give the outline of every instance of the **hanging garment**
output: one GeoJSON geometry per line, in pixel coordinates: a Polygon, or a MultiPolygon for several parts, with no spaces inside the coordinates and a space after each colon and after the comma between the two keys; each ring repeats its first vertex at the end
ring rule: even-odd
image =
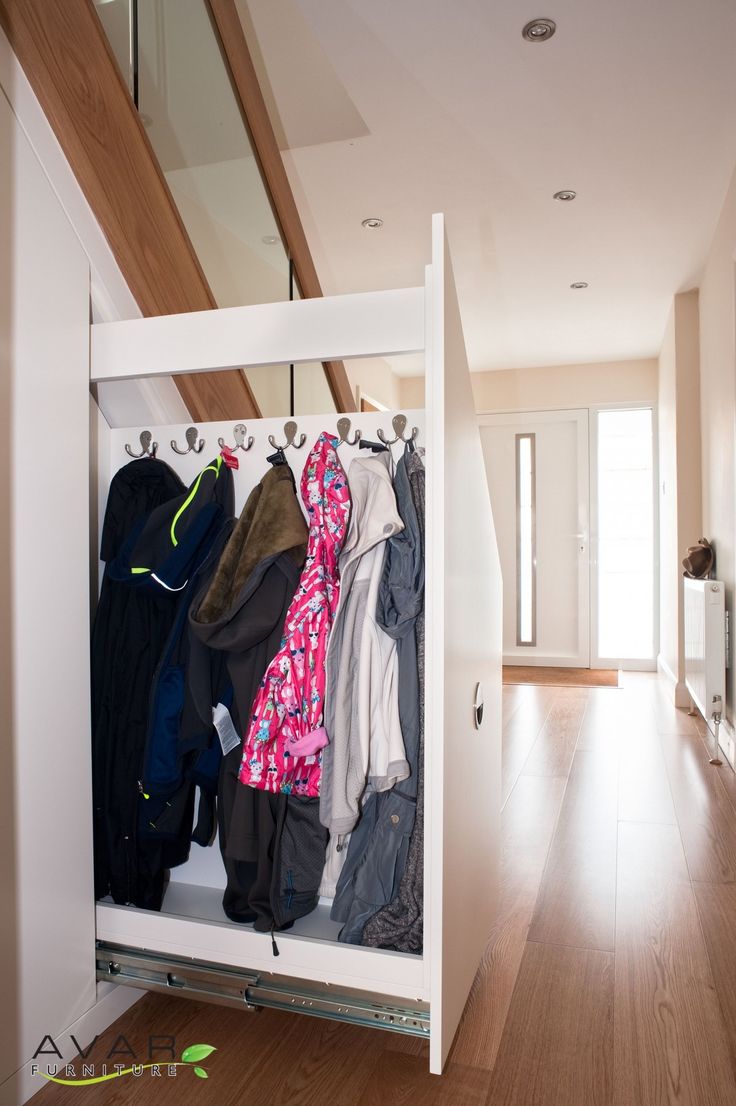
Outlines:
{"type": "Polygon", "coordinates": [[[413,498],[408,469],[416,467],[415,454],[407,447],[397,466],[394,483],[398,511],[403,523],[403,529],[389,539],[378,595],[376,618],[378,626],[396,642],[398,667],[398,709],[407,760],[411,771],[408,779],[398,785],[402,793],[415,798],[417,790],[417,768],[420,724],[419,687],[416,634],[416,624],[424,603],[424,556],[420,519],[413,498]]]}
{"type": "Polygon", "coordinates": [[[211,579],[236,521],[223,510],[219,519],[212,518],[212,544],[201,565],[194,567],[185,591],[178,593],[176,617],[152,683],[148,730],[143,759],[139,803],[139,841],[169,841],[167,868],[186,862],[192,840],[203,846],[209,844],[215,833],[215,802],[222,752],[211,714],[206,721],[201,719],[194,706],[190,685],[189,670],[191,637],[188,620],[190,603],[204,581],[211,579]],[[201,790],[196,828],[192,832],[192,814],[196,786],[201,790]]]}
{"type": "MultiPolygon", "coordinates": [[[[361,942],[365,945],[412,953],[422,953],[423,944],[424,809],[424,677],[425,619],[423,604],[416,618],[417,667],[419,692],[416,812],[405,865],[397,893],[390,902],[365,923],[361,942]]],[[[425,521],[425,470],[419,454],[415,453],[405,458],[413,503],[418,519],[422,558],[424,564],[425,521]]]]}
{"type": "Polygon", "coordinates": [[[351,835],[346,859],[338,880],[331,915],[332,920],[344,923],[337,940],[344,943],[362,944],[364,924],[382,907],[391,901],[398,891],[397,867],[405,867],[415,810],[413,802],[394,789],[381,794],[371,793],[365,801],[359,823],[351,835]]]}
{"type": "Polygon", "coordinates": [[[346,852],[344,836],[350,832],[359,819],[361,799],[366,789],[384,791],[409,774],[398,712],[398,672],[396,644],[376,625],[375,610],[388,540],[403,529],[391,480],[391,454],[387,451],[353,458],[348,475],[352,504],[349,532],[339,561],[341,592],[326,662],[327,675],[325,725],[331,743],[323,750],[320,802],[320,818],[331,834],[320,893],[332,897],[346,852]]]}
{"type": "Polygon", "coordinates": [[[322,432],[310,454],[301,481],[302,499],[308,514],[309,534],[306,562],[297,590],[287,614],[281,648],[268,666],[254,703],[244,745],[239,777],[241,783],[257,789],[309,798],[319,797],[321,769],[321,750],[327,742],[324,726],[325,656],[339,595],[338,558],[345,538],[350,510],[350,496],[344,471],[335,450],[339,439],[322,432]]]}
{"type": "Polygon", "coordinates": [[[151,681],[176,613],[175,596],[162,591],[158,594],[132,589],[112,577],[109,570],[134,525],[154,509],[180,496],[186,489],[176,474],[162,461],[146,458],[131,462],[118,471],[111,482],[104,519],[100,555],[106,566],[92,634],[91,653],[92,731],[95,897],[111,894],[115,902],[147,905],[160,899],[163,881],[158,866],[148,867],[148,857],[137,856],[136,833],[140,763],[145,741],[151,681]]]}
{"type": "Polygon", "coordinates": [[[399,645],[399,708],[412,770],[412,775],[389,792],[370,795],[365,799],[360,823],[351,836],[345,865],[338,881],[332,912],[333,919],[345,923],[338,939],[348,943],[364,943],[364,928],[373,915],[396,899],[410,854],[410,844],[415,826],[417,794],[423,769],[420,756],[421,708],[416,632],[422,609],[424,577],[423,540],[423,483],[420,497],[416,501],[412,491],[410,474],[419,465],[423,476],[423,467],[416,455],[406,452],[397,466],[396,493],[405,529],[389,542],[379,598],[378,619],[399,645]]]}
{"type": "MultiPolygon", "coordinates": [[[[225,520],[232,517],[234,500],[232,474],[219,457],[203,469],[189,489],[135,519],[106,571],[112,579],[131,591],[166,599],[169,614],[163,643],[156,639],[156,652],[146,670],[146,685],[141,687],[136,707],[141,713],[139,723],[120,736],[129,756],[112,786],[125,797],[124,863],[130,874],[126,879],[126,896],[114,899],[150,909],[160,909],[166,869],[181,862],[187,852],[193,809],[193,788],[183,797],[186,801],[176,810],[180,825],[185,827],[183,840],[179,835],[161,832],[156,839],[139,835],[140,811],[136,812],[135,825],[128,821],[131,809],[139,806],[139,797],[144,791],[142,781],[143,761],[154,682],[160,674],[159,665],[168,639],[185,596],[188,581],[197,570],[220,532],[225,520]]],[[[120,821],[120,815],[114,806],[101,814],[116,827],[120,821]]],[[[134,648],[146,650],[148,643],[138,640],[134,648]]],[[[108,662],[118,666],[118,658],[113,653],[108,662]]]]}
{"type": "MultiPolygon", "coordinates": [[[[293,473],[286,465],[270,469],[251,493],[212,578],[203,585],[191,606],[189,619],[192,641],[189,674],[192,695],[199,714],[204,722],[232,684],[233,694],[231,709],[234,732],[242,736],[251,716],[253,702],[264,674],[281,643],[285,618],[299,581],[309,533],[295,494],[293,473]]],[[[273,844],[280,813],[281,796],[270,796],[238,784],[243,742],[241,738],[223,759],[218,792],[219,841],[228,880],[222,905],[232,921],[249,922],[264,918],[264,927],[270,929],[273,844]]]]}
{"type": "MultiPolygon", "coordinates": [[[[423,604],[424,584],[424,562],[419,521],[412,497],[407,467],[407,461],[413,451],[407,446],[397,466],[394,483],[398,511],[403,523],[403,529],[388,540],[378,597],[376,620],[379,627],[396,642],[398,669],[398,711],[410,773],[407,779],[396,784],[396,792],[410,800],[416,801],[418,772],[419,698],[416,633],[416,621],[423,604]]],[[[399,851],[393,878],[396,888],[402,876],[405,855],[401,836],[411,833],[414,819],[413,804],[409,802],[400,817],[402,835],[394,831],[390,837],[399,851]]]]}
{"type": "Polygon", "coordinates": [[[113,577],[134,587],[139,587],[156,592],[180,592],[185,589],[190,577],[209,552],[214,535],[220,530],[223,514],[231,518],[234,511],[234,493],[232,473],[219,455],[201,471],[188,489],[173,503],[167,503],[153,510],[133,527],[110,568],[113,577]]]}

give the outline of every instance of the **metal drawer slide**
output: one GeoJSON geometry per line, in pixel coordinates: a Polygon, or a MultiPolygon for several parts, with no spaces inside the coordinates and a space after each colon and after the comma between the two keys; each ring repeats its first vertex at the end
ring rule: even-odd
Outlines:
{"type": "Polygon", "coordinates": [[[227,966],[182,959],[106,943],[98,941],[96,952],[97,980],[132,986],[151,991],[175,993],[181,996],[254,1011],[260,1007],[281,1009],[428,1038],[430,1021],[428,1009],[397,1006],[390,997],[337,993],[328,985],[311,982],[307,985],[284,977],[272,977],[265,984],[257,973],[237,970],[227,966]]]}

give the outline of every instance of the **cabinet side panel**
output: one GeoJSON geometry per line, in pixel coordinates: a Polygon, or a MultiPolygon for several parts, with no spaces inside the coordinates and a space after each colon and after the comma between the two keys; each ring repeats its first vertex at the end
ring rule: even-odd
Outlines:
{"type": "Polygon", "coordinates": [[[2,834],[4,969],[13,973],[3,981],[1,1082],[31,1057],[45,1034],[59,1033],[89,1009],[95,999],[90,763],[89,759],[89,603],[88,488],[89,272],[86,256],[5,98],[0,94],[0,259],[0,297],[2,316],[3,386],[9,393],[2,409],[3,485],[9,500],[3,533],[3,648],[3,779],[9,805],[3,804],[8,832],[2,834]]]}
{"type": "Polygon", "coordinates": [[[489,492],[470,382],[462,326],[442,217],[434,216],[431,292],[432,327],[427,416],[431,428],[428,464],[428,648],[432,654],[428,676],[427,724],[431,732],[430,787],[431,805],[429,928],[431,971],[431,1071],[442,1070],[493,924],[498,892],[501,736],[502,582],[489,492]],[[482,724],[476,729],[473,710],[478,683],[483,687],[484,707],[482,724]]]}
{"type": "Polygon", "coordinates": [[[0,992],[3,996],[0,1030],[3,1040],[3,1059],[0,1065],[0,1083],[18,1062],[17,1006],[19,1001],[16,968],[12,952],[17,946],[16,900],[13,893],[16,885],[16,869],[14,849],[15,814],[13,727],[12,601],[11,556],[12,535],[11,520],[12,497],[11,442],[12,361],[11,334],[14,289],[12,259],[10,252],[13,228],[12,185],[12,160],[15,135],[12,116],[0,92],[0,613],[0,741],[3,769],[0,773],[0,888],[0,941],[4,950],[0,960],[0,992]]]}

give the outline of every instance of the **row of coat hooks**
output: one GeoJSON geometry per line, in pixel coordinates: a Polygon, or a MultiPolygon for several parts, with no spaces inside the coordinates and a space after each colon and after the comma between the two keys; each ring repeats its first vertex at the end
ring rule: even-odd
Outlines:
{"type": "MultiPolygon", "coordinates": [[[[409,443],[416,440],[418,433],[418,427],[412,427],[410,434],[406,436],[407,418],[402,414],[396,414],[391,421],[395,437],[387,438],[381,428],[377,429],[377,435],[382,445],[389,446],[399,442],[409,443]]],[[[276,450],[283,450],[290,447],[298,449],[303,447],[307,439],[307,435],[298,431],[297,423],[291,419],[284,424],[285,443],[280,444],[276,442],[274,435],[268,434],[269,445],[276,450]]],[[[247,434],[247,426],[243,423],[237,423],[233,429],[234,446],[228,446],[222,437],[218,438],[218,444],[221,449],[227,449],[232,453],[241,450],[247,453],[253,446],[255,437],[247,434]]],[[[191,426],[185,432],[186,448],[181,448],[174,438],[170,443],[172,450],[179,455],[186,455],[191,452],[201,453],[205,446],[205,439],[199,437],[197,427],[191,426]]],[[[146,457],[156,457],[159,446],[148,429],[140,433],[141,452],[135,453],[127,442],[124,447],[128,455],[135,459],[146,457]]],[[[344,443],[353,446],[360,442],[362,434],[358,428],[350,438],[351,420],[345,416],[337,420],[337,432],[340,444],[344,443]]]]}

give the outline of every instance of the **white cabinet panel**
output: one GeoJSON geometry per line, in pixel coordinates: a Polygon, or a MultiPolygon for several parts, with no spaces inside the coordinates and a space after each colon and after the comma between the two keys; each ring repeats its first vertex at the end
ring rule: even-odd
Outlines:
{"type": "Polygon", "coordinates": [[[429,277],[431,331],[428,337],[427,420],[428,424],[426,724],[427,742],[428,828],[425,867],[428,886],[426,934],[431,975],[431,1071],[441,1072],[493,924],[498,890],[501,724],[502,591],[500,567],[481,443],[475,413],[458,304],[442,216],[433,220],[433,259],[429,277]],[[481,727],[475,728],[473,706],[478,683],[484,692],[484,715],[481,727]]]}
{"type": "Polygon", "coordinates": [[[4,96],[0,96],[0,507],[2,522],[0,534],[0,726],[3,751],[0,805],[0,940],[3,946],[0,1084],[32,1056],[44,1034],[61,1033],[93,1005],[95,998],[90,764],[89,759],[89,616],[88,473],[89,275],[87,258],[4,96]]]}

